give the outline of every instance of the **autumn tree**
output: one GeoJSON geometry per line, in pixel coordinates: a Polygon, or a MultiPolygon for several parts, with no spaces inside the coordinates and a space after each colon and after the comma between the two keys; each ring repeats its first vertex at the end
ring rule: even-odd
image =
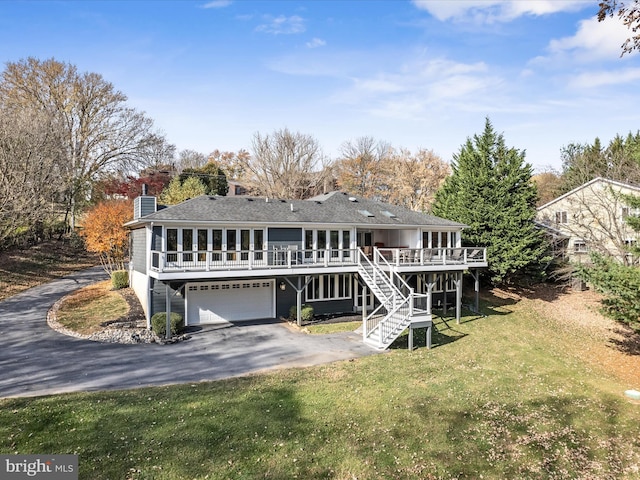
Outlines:
{"type": "Polygon", "coordinates": [[[255,195],[266,196],[274,198],[285,198],[304,199],[314,195],[324,183],[327,170],[327,161],[321,150],[319,143],[313,136],[296,132],[292,132],[285,128],[266,135],[256,132],[252,139],[252,155],[242,162],[244,173],[242,180],[251,192],[255,195]]]}
{"type": "Polygon", "coordinates": [[[243,149],[236,152],[226,151],[221,151],[216,149],[208,155],[208,161],[213,161],[219,164],[226,174],[228,180],[232,180],[236,181],[241,179],[245,173],[245,167],[251,158],[249,152],[243,149]]]}
{"type": "Polygon", "coordinates": [[[541,232],[535,225],[536,209],[535,204],[537,195],[535,185],[531,180],[532,166],[526,163],[524,152],[507,146],[503,135],[496,132],[488,118],[483,133],[467,139],[458,153],[453,155],[452,175],[446,179],[442,188],[438,190],[432,210],[434,214],[467,225],[461,237],[465,245],[486,247],[489,266],[485,275],[494,283],[511,283],[540,272],[540,268],[547,259],[545,253],[547,248],[541,232]]]}
{"type": "Polygon", "coordinates": [[[97,205],[89,210],[84,217],[84,227],[81,233],[85,240],[87,250],[98,254],[104,270],[109,274],[117,270],[124,270],[128,251],[128,230],[122,225],[133,219],[133,210],[131,201],[111,200],[97,205]]]}
{"type": "Polygon", "coordinates": [[[334,166],[334,170],[338,186],[341,190],[368,198],[380,198],[386,194],[383,187],[384,181],[383,163],[391,151],[391,147],[387,142],[377,141],[372,137],[365,136],[343,143],[340,148],[341,155],[334,166]]]}
{"type": "Polygon", "coordinates": [[[562,178],[560,174],[552,170],[548,170],[537,174],[532,177],[532,181],[536,184],[538,195],[537,206],[541,206],[553,200],[562,194],[562,178]]]}
{"type": "Polygon", "coordinates": [[[76,66],[51,59],[41,61],[34,57],[16,62],[8,62],[0,78],[0,98],[6,108],[11,110],[34,109],[47,116],[51,124],[62,131],[62,150],[65,156],[57,166],[60,183],[64,186],[64,195],[71,226],[75,226],[76,213],[98,175],[107,172],[138,172],[145,163],[151,146],[162,141],[162,137],[152,131],[152,121],[143,114],[126,105],[127,97],[97,73],[78,73],[76,66]]]}
{"type": "Polygon", "coordinates": [[[412,210],[424,212],[429,210],[434,200],[436,193],[450,173],[450,166],[431,150],[420,149],[415,154],[406,149],[390,149],[388,156],[383,158],[380,167],[382,174],[381,186],[383,185],[381,194],[383,200],[412,210]]]}
{"type": "Polygon", "coordinates": [[[629,1],[611,0],[600,0],[599,4],[598,21],[603,21],[608,18],[612,18],[617,16],[630,31],[632,35],[621,45],[622,51],[621,55],[627,54],[640,49],[640,0],[629,1]]]}

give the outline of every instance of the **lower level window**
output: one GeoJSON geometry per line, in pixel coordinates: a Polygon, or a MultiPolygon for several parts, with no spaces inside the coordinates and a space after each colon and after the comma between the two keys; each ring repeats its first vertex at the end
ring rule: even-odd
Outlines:
{"type": "Polygon", "coordinates": [[[322,275],[312,278],[306,289],[306,297],[307,301],[333,300],[340,299],[346,299],[351,298],[351,279],[350,275],[338,274],[322,275]]]}

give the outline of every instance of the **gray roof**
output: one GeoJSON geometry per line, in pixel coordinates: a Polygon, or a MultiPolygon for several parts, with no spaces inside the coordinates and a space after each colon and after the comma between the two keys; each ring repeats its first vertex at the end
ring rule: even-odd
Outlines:
{"type": "Polygon", "coordinates": [[[332,192],[305,200],[285,200],[238,196],[200,196],[163,209],[130,222],[128,226],[134,227],[138,224],[154,221],[163,222],[198,222],[265,224],[334,224],[384,226],[434,226],[460,228],[464,225],[434,216],[414,211],[398,206],[359,197],[340,192],[332,192]]]}

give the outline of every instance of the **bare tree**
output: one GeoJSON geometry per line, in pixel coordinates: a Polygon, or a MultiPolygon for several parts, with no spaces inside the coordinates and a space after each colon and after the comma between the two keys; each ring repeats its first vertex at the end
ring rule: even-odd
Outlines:
{"type": "Polygon", "coordinates": [[[390,155],[391,147],[387,142],[377,141],[371,137],[365,136],[341,144],[341,156],[336,163],[334,169],[338,186],[341,190],[369,198],[378,198],[386,192],[382,192],[383,178],[382,162],[390,155]]]}
{"type": "Polygon", "coordinates": [[[58,212],[54,209],[54,201],[59,192],[59,166],[64,155],[61,145],[61,133],[46,117],[46,113],[27,109],[13,112],[0,108],[0,247],[13,243],[22,235],[37,237],[44,234],[44,225],[52,222],[58,212]]]}
{"type": "Polygon", "coordinates": [[[33,58],[13,63],[8,62],[0,80],[0,97],[8,109],[18,110],[29,107],[36,108],[49,115],[53,123],[63,130],[64,162],[60,165],[61,175],[66,187],[66,201],[71,220],[71,228],[75,227],[76,210],[81,203],[87,199],[91,183],[100,172],[136,172],[145,165],[144,151],[157,140],[159,136],[152,133],[152,121],[143,114],[125,105],[127,97],[99,74],[93,73],[78,73],[75,66],[51,59],[43,61],[33,58]]]}
{"type": "Polygon", "coordinates": [[[412,210],[425,212],[429,210],[434,200],[437,191],[451,173],[450,166],[431,150],[421,149],[414,154],[406,149],[392,150],[389,156],[382,161],[381,169],[384,173],[383,177],[385,186],[384,191],[388,193],[384,196],[385,201],[408,208],[412,210]]]}
{"type": "Polygon", "coordinates": [[[242,166],[245,172],[242,180],[253,194],[279,198],[287,198],[302,199],[311,197],[324,182],[323,176],[327,162],[316,139],[310,135],[290,131],[285,128],[266,135],[256,132],[252,139],[252,156],[243,161],[242,166]]]}
{"type": "Polygon", "coordinates": [[[616,16],[621,19],[624,25],[626,25],[632,34],[621,46],[622,50],[621,56],[625,54],[633,52],[635,50],[640,50],[640,0],[633,0],[633,2],[628,2],[617,0],[601,0],[599,3],[598,21],[603,21],[608,18],[612,18],[616,16]]]}
{"type": "Polygon", "coordinates": [[[207,162],[207,157],[202,153],[190,149],[186,149],[179,152],[177,168],[178,172],[181,172],[186,169],[197,169],[203,167],[207,162]]]}
{"type": "Polygon", "coordinates": [[[161,171],[168,165],[172,165],[175,163],[176,149],[176,145],[170,144],[162,134],[157,133],[150,137],[148,144],[144,145],[141,155],[145,163],[145,167],[153,171],[161,171]]]}

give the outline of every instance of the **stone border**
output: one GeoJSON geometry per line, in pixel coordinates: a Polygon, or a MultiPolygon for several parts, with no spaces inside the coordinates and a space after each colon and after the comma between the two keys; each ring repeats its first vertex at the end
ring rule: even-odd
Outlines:
{"type": "Polygon", "coordinates": [[[123,329],[111,328],[107,328],[95,333],[88,335],[79,333],[64,326],[57,320],[57,312],[66,299],[70,297],[73,293],[62,297],[54,303],[47,313],[47,323],[50,328],[59,333],[79,339],[104,343],[135,344],[148,344],[153,343],[166,344],[188,339],[189,337],[185,335],[178,336],[166,341],[158,336],[150,330],[143,328],[132,329],[127,332],[123,329]]]}
{"type": "Polygon", "coordinates": [[[57,300],[47,312],[47,323],[49,327],[56,331],[65,335],[77,338],[89,340],[91,336],[87,335],[81,334],[75,331],[68,329],[58,322],[57,317],[57,313],[62,304],[72,294],[68,294],[57,300]]]}
{"type": "MultiPolygon", "coordinates": [[[[156,343],[164,345],[181,342],[185,340],[189,340],[191,336],[187,334],[177,335],[168,340],[160,337],[148,328],[104,328],[98,332],[87,335],[82,334],[67,328],[58,321],[58,311],[65,300],[74,294],[71,293],[61,298],[53,304],[47,313],[47,323],[49,327],[59,333],[83,340],[88,340],[92,342],[109,343],[117,343],[127,345],[132,345],[156,343]]],[[[117,324],[120,319],[116,319],[112,323],[117,324]]],[[[128,299],[121,295],[121,296],[128,304],[128,299]]]]}

